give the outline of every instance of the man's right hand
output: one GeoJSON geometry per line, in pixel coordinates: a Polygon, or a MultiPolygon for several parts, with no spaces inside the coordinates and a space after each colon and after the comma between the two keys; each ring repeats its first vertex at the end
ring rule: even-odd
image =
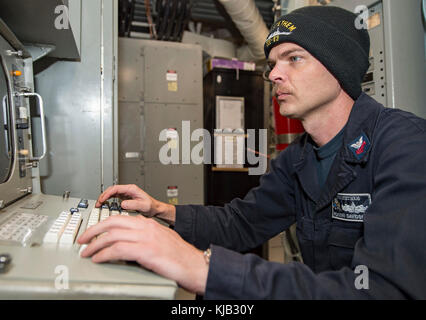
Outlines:
{"type": "Polygon", "coordinates": [[[150,196],[136,185],[115,185],[107,188],[98,198],[95,207],[99,207],[106,201],[111,198],[116,197],[124,199],[121,203],[121,207],[126,210],[134,210],[142,212],[145,215],[151,217],[155,216],[168,222],[173,224],[175,220],[175,207],[172,205],[164,203],[155,199],[150,196]]]}

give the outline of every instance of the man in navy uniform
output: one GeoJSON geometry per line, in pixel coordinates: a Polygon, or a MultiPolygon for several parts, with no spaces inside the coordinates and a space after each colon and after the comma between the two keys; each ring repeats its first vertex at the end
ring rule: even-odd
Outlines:
{"type": "Polygon", "coordinates": [[[112,196],[121,196],[131,200],[122,201],[122,208],[137,210],[164,220],[175,226],[173,230],[145,217],[112,217],[87,230],[79,239],[79,243],[87,243],[95,236],[104,232],[108,234],[91,242],[81,255],[98,262],[120,259],[137,261],[140,265],[177,281],[180,285],[209,299],[311,299],[426,298],[426,152],[426,121],[407,112],[384,107],[361,91],[361,82],[369,66],[370,41],[367,30],[356,28],[356,15],[343,9],[327,6],[312,6],[296,10],[280,18],[273,26],[265,44],[265,53],[270,66],[269,79],[273,82],[282,115],[301,120],[306,132],[271,162],[270,171],[261,178],[259,186],[250,190],[244,199],[235,199],[223,207],[192,205],[173,206],[156,200],[134,185],[109,187],[98,199],[97,207],[112,196]],[[266,261],[255,255],[238,253],[258,246],[295,223],[304,263],[295,262],[283,264],[266,261]]]}

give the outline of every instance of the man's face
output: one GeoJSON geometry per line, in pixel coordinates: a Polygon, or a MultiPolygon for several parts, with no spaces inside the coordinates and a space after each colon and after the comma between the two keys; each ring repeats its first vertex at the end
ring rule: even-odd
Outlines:
{"type": "Polygon", "coordinates": [[[268,60],[271,70],[269,78],[274,84],[277,99],[280,106],[280,113],[284,116],[303,120],[319,111],[321,111],[325,105],[337,98],[342,89],[337,80],[322,64],[307,51],[298,45],[293,43],[283,43],[274,47],[270,52],[268,60]]]}

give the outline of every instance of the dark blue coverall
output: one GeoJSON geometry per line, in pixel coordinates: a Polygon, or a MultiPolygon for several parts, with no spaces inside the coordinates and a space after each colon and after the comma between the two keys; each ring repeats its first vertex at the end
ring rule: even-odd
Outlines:
{"type": "Polygon", "coordinates": [[[175,229],[185,240],[204,250],[211,245],[212,253],[204,299],[383,299],[426,298],[426,120],[404,111],[384,107],[365,94],[361,94],[354,105],[344,132],[343,145],[337,154],[323,189],[318,187],[313,147],[305,133],[271,162],[270,171],[261,177],[260,185],[252,190],[242,199],[235,199],[223,207],[192,205],[177,206],[175,229]],[[300,245],[304,263],[294,262],[283,264],[266,261],[255,255],[238,253],[258,246],[290,226],[297,221],[297,237],[300,245]],[[355,286],[362,272],[356,266],[362,267],[363,287],[355,286]]]}

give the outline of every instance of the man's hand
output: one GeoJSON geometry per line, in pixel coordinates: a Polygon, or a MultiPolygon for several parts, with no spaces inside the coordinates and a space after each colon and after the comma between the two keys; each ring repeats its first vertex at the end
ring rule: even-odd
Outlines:
{"type": "Polygon", "coordinates": [[[170,224],[174,224],[175,218],[175,207],[172,205],[164,203],[155,199],[150,196],[136,185],[115,185],[107,188],[98,198],[95,207],[100,207],[107,199],[114,197],[118,197],[125,200],[121,202],[121,207],[126,210],[134,210],[139,211],[150,217],[155,216],[166,221],[170,224]]]}
{"type": "Polygon", "coordinates": [[[183,240],[175,231],[160,224],[154,220],[140,216],[113,216],[87,229],[78,239],[79,244],[91,243],[82,251],[81,257],[92,257],[93,262],[98,263],[116,260],[134,261],[158,274],[176,281],[179,285],[192,292],[204,295],[208,272],[208,266],[205,262],[203,252],[183,240]],[[91,242],[94,237],[104,234],[91,242]]]}

